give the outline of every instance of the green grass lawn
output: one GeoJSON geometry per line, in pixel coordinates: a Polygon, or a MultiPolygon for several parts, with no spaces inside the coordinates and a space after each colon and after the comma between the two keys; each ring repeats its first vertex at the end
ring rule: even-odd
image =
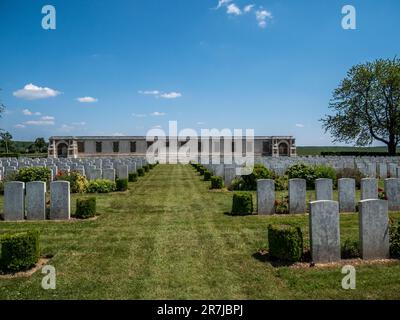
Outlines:
{"type": "MultiPolygon", "coordinates": [[[[57,269],[57,290],[45,290],[41,288],[42,275],[39,271],[28,278],[0,279],[0,299],[379,299],[400,298],[400,261],[382,265],[367,265],[357,266],[357,290],[348,291],[341,289],[341,267],[295,269],[288,267],[275,267],[257,256],[257,250],[267,247],[266,236],[267,225],[271,223],[287,223],[301,226],[308,240],[308,219],[307,215],[266,217],[262,216],[232,217],[226,214],[231,208],[232,193],[209,191],[209,182],[203,182],[190,166],[176,165],[160,165],[136,183],[132,183],[128,192],[97,196],[100,218],[92,221],[52,222],[26,222],[18,223],[0,222],[0,231],[35,229],[41,230],[42,255],[54,255],[49,263],[57,269]]],[[[341,216],[341,239],[358,239],[358,214],[345,214],[341,216]]],[[[391,214],[398,219],[400,214],[391,214]]]]}

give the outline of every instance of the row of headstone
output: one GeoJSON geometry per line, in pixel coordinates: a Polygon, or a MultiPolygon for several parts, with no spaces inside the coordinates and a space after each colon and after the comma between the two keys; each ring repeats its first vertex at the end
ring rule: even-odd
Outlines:
{"type": "Polygon", "coordinates": [[[15,175],[20,169],[27,167],[48,167],[51,171],[51,181],[53,181],[55,176],[61,172],[78,172],[85,176],[90,180],[104,179],[111,180],[115,180],[116,177],[123,179],[128,179],[128,175],[137,171],[137,169],[142,168],[147,162],[144,158],[138,157],[126,157],[122,158],[92,158],[70,159],[52,159],[48,158],[38,159],[23,158],[17,159],[0,159],[0,181],[15,175]]]}
{"type": "MultiPolygon", "coordinates": [[[[257,190],[258,214],[263,215],[274,214],[275,210],[275,184],[274,180],[268,179],[262,179],[257,181],[257,190]]],[[[289,211],[291,214],[306,213],[306,201],[307,191],[306,180],[302,179],[289,179],[289,211]]],[[[355,212],[356,206],[355,180],[348,178],[338,179],[338,186],[339,212],[355,212]]],[[[388,204],[389,211],[400,211],[400,178],[390,178],[384,180],[384,188],[388,204]]],[[[316,200],[333,200],[333,181],[330,179],[317,179],[315,182],[315,190],[316,200]]],[[[361,200],[372,199],[378,199],[379,195],[378,190],[378,180],[374,178],[366,178],[361,180],[361,200]]]]}
{"type": "MultiPolygon", "coordinates": [[[[15,182],[6,182],[4,186],[4,221],[18,221],[26,219],[29,220],[46,220],[46,182],[30,182],[26,183],[14,181],[15,182]]],[[[50,183],[50,209],[49,216],[51,220],[66,220],[70,219],[70,183],[66,181],[56,181],[50,183]]]]}
{"type": "MultiPolygon", "coordinates": [[[[310,208],[309,223],[310,245],[312,261],[316,263],[326,263],[339,261],[341,257],[340,232],[339,202],[328,200],[315,201],[310,203],[310,208]]],[[[390,253],[389,236],[388,202],[384,200],[372,199],[360,201],[359,227],[360,251],[362,259],[384,259],[389,258],[390,253]]]]}

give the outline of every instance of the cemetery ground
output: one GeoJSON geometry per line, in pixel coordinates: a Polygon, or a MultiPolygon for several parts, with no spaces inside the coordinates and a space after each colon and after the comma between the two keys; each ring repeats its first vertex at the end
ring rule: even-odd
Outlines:
{"type": "MultiPolygon", "coordinates": [[[[130,184],[130,191],[97,196],[99,218],[93,220],[60,222],[49,221],[35,222],[0,222],[1,231],[13,231],[35,229],[41,232],[40,244],[43,256],[52,256],[48,263],[57,269],[57,290],[45,290],[41,288],[42,273],[38,271],[29,277],[5,279],[0,277],[0,299],[400,299],[400,261],[380,263],[363,263],[356,265],[357,275],[357,290],[345,290],[340,286],[343,276],[340,265],[324,267],[306,267],[276,266],[258,254],[260,249],[267,249],[267,225],[284,223],[300,226],[305,234],[305,245],[308,246],[308,215],[286,215],[233,217],[227,214],[232,207],[232,191],[209,191],[209,182],[205,182],[190,165],[159,165],[138,181],[130,184]]],[[[358,240],[358,214],[341,214],[342,243],[345,239],[358,240]]],[[[393,219],[400,220],[400,213],[390,213],[393,219]]],[[[72,212],[74,211],[76,196],[72,197],[72,212]]],[[[307,197],[312,198],[313,193],[309,192],[307,197]]],[[[3,201],[1,196],[0,207],[3,201]]]]}

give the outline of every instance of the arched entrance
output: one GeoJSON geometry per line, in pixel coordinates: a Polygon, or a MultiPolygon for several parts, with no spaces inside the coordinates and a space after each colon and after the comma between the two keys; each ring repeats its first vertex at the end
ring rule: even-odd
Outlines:
{"type": "Polygon", "coordinates": [[[60,143],[59,145],[58,143],[57,150],[57,157],[60,158],[67,158],[68,156],[68,147],[66,143],[60,143]]]}
{"type": "Polygon", "coordinates": [[[279,156],[289,156],[289,147],[287,143],[283,142],[281,142],[278,147],[279,151],[279,156]]]}

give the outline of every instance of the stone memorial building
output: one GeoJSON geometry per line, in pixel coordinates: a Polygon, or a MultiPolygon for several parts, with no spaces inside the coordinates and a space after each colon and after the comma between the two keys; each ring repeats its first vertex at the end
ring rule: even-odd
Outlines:
{"type": "MultiPolygon", "coordinates": [[[[153,142],[147,140],[145,136],[54,136],[49,138],[48,156],[51,158],[76,158],[99,157],[144,156],[148,148],[153,142]]],[[[272,157],[292,157],[296,156],[296,151],[295,138],[291,136],[258,136],[254,138],[254,144],[243,139],[242,149],[243,153],[247,150],[251,153],[253,148],[255,156],[272,157]]],[[[210,156],[217,155],[223,155],[225,146],[223,137],[216,139],[214,136],[213,139],[209,138],[209,144],[207,149],[204,145],[204,140],[198,140],[198,149],[199,155],[206,155],[204,150],[208,150],[210,156]]],[[[169,148],[171,138],[167,136],[165,144],[166,148],[169,148]]],[[[178,148],[186,143],[185,141],[177,141],[178,148]]],[[[232,151],[235,151],[235,143],[230,140],[232,151]]]]}

